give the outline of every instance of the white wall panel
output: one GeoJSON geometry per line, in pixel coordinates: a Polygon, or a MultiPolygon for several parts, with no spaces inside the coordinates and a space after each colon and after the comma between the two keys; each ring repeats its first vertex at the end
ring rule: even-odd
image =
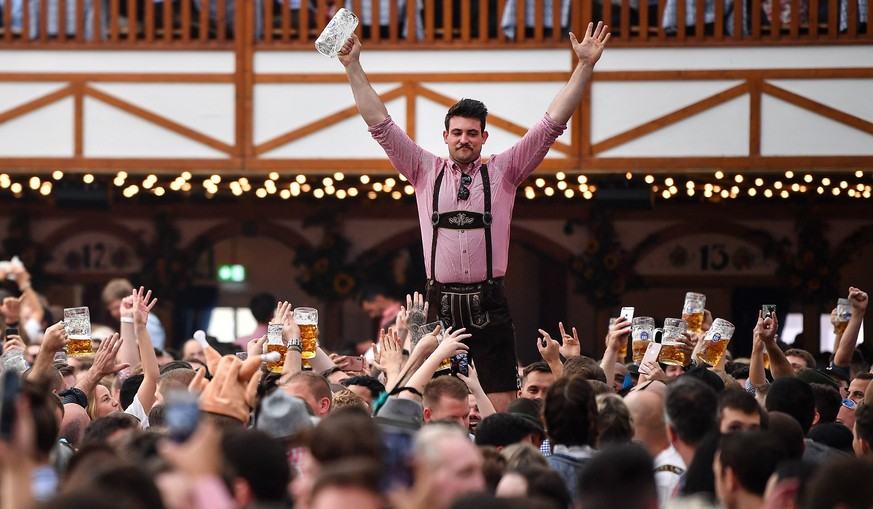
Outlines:
{"type": "Polygon", "coordinates": [[[1,60],[3,72],[83,73],[233,73],[235,66],[235,57],[232,52],[212,51],[3,51],[1,60]]]}
{"type": "Polygon", "coordinates": [[[765,95],[762,100],[762,137],[761,150],[763,155],[868,155],[873,153],[873,136],[774,98],[765,95]]]}
{"type": "Polygon", "coordinates": [[[71,157],[74,151],[73,130],[73,98],[66,98],[34,111],[25,116],[16,118],[0,125],[0,157],[71,157]]]}

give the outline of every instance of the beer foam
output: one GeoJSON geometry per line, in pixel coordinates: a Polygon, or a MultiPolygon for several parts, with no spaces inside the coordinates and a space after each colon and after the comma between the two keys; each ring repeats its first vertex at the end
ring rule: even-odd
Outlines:
{"type": "Polygon", "coordinates": [[[281,358],[281,354],[277,351],[273,351],[267,353],[262,356],[262,360],[265,362],[278,362],[281,358]]]}
{"type": "Polygon", "coordinates": [[[205,332],[202,330],[198,330],[194,332],[193,337],[203,348],[211,348],[207,341],[205,332]]]}

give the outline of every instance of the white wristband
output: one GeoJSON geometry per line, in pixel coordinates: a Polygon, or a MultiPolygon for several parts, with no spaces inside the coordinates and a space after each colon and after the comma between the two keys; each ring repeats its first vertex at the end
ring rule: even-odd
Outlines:
{"type": "Polygon", "coordinates": [[[134,317],[124,316],[120,318],[121,323],[134,323],[134,317]]]}

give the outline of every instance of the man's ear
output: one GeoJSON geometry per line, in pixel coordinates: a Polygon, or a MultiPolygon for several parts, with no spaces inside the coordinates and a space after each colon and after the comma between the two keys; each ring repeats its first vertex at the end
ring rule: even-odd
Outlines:
{"type": "Polygon", "coordinates": [[[484,144],[486,142],[489,135],[488,131],[483,131],[482,136],[482,143],[484,144]]]}
{"type": "Polygon", "coordinates": [[[867,455],[869,453],[870,449],[870,443],[866,440],[862,438],[859,438],[859,442],[861,447],[861,451],[863,455],[867,455]]]}
{"type": "Polygon", "coordinates": [[[722,468],[722,474],[724,481],[724,483],[728,491],[732,493],[738,491],[740,487],[739,482],[732,468],[727,466],[722,468]]]}
{"type": "Polygon", "coordinates": [[[444,131],[443,134],[444,141],[447,145],[448,143],[448,134],[450,134],[446,131],[444,131]]]}
{"type": "Polygon", "coordinates": [[[820,415],[817,409],[814,414],[814,418],[812,424],[812,426],[814,426],[818,424],[820,420],[820,415]]]}
{"type": "Polygon", "coordinates": [[[426,406],[423,410],[423,420],[424,422],[428,422],[431,418],[432,416],[432,412],[430,408],[426,406]]]}

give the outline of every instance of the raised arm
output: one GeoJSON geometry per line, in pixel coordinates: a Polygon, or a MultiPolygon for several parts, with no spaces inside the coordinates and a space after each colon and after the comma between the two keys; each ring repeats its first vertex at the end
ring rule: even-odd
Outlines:
{"type": "Polygon", "coordinates": [[[356,35],[352,35],[338,54],[338,58],[345,68],[348,80],[353,92],[355,101],[361,116],[370,127],[376,125],[388,118],[388,110],[381,99],[370,83],[365,72],[362,67],[359,59],[362,46],[360,41],[356,35]]]}
{"type": "Polygon", "coordinates": [[[151,299],[151,291],[144,293],[144,288],[140,287],[138,291],[133,290],[132,295],[134,326],[144,378],[137,392],[137,396],[146,414],[150,411],[156,400],[157,384],[157,379],[159,375],[159,366],[147,327],[148,316],[158,299],[151,299]]]}
{"type": "Polygon", "coordinates": [[[849,367],[856,345],[861,326],[865,314],[868,301],[868,297],[866,293],[855,287],[850,287],[848,298],[852,307],[852,315],[848,323],[837,348],[834,354],[833,365],[840,367],[849,367]]]}
{"type": "Polygon", "coordinates": [[[776,337],[778,332],[778,322],[775,313],[770,317],[763,318],[759,310],[759,318],[754,333],[756,338],[760,336],[766,350],[770,359],[770,370],[774,379],[789,376],[795,376],[794,370],[784,353],[778,345],[776,341],[776,337]]]}
{"type": "Polygon", "coordinates": [[[583,40],[579,42],[574,34],[570,33],[571,46],[578,59],[577,63],[569,80],[553,100],[547,111],[548,115],[559,124],[566,124],[581,102],[585,87],[592,74],[594,66],[600,57],[604,48],[610,37],[609,28],[600,21],[595,28],[593,23],[589,23],[583,40]]]}
{"type": "MultiPolygon", "coordinates": [[[[416,389],[419,393],[423,392],[425,384],[433,377],[442,360],[453,356],[463,351],[467,351],[469,347],[461,341],[472,336],[467,334],[464,328],[452,331],[450,327],[438,346],[416,371],[405,385],[412,388],[416,389]]],[[[404,392],[398,396],[404,398],[412,397],[410,393],[404,392]]]]}

